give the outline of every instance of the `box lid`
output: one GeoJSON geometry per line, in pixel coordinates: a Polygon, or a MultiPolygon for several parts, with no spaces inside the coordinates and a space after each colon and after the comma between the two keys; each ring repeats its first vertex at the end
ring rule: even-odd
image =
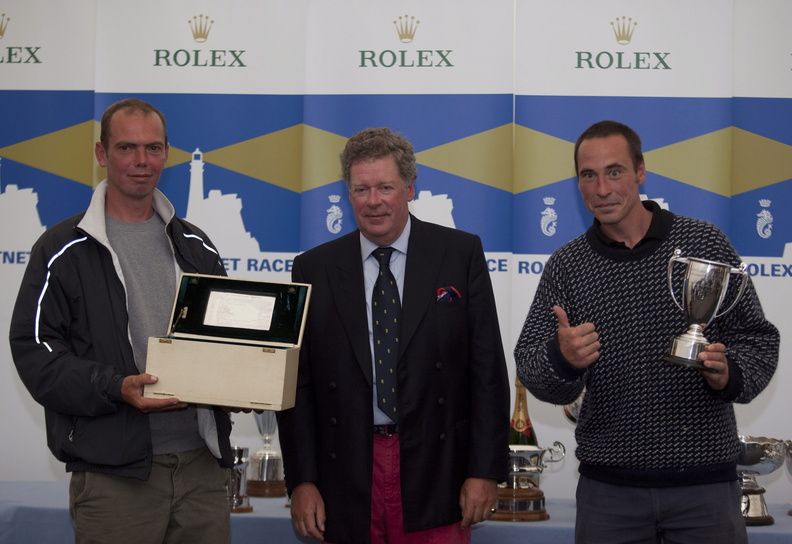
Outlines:
{"type": "Polygon", "coordinates": [[[304,323],[310,298],[311,285],[307,284],[261,281],[200,274],[183,273],[180,277],[170,322],[168,337],[282,347],[300,347],[304,328],[304,323]]]}

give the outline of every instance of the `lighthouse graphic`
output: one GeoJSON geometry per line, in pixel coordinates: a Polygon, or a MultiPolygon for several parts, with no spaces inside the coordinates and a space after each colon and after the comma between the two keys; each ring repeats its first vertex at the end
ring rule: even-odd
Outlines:
{"type": "Polygon", "coordinates": [[[261,252],[258,241],[245,228],[241,213],[243,205],[242,201],[237,194],[223,194],[218,190],[211,190],[204,199],[204,167],[203,154],[197,147],[192,154],[192,159],[190,163],[190,179],[186,219],[206,232],[220,253],[221,257],[257,255],[261,252]]]}

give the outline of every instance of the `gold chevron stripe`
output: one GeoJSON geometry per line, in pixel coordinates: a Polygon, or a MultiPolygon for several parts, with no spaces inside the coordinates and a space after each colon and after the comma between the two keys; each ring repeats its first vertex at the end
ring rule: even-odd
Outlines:
{"type": "Polygon", "coordinates": [[[515,131],[515,173],[514,190],[515,194],[545,186],[563,180],[575,177],[573,154],[575,144],[528,128],[517,125],[515,131]]]}
{"type": "Polygon", "coordinates": [[[416,154],[416,159],[418,163],[506,191],[511,192],[513,185],[513,163],[512,158],[513,136],[513,123],[505,125],[423,151],[416,154]]]}
{"type": "Polygon", "coordinates": [[[732,132],[727,128],[650,151],[645,152],[644,156],[647,170],[678,181],[725,196],[730,196],[732,172],[731,156],[732,132]]]}
{"type": "Polygon", "coordinates": [[[733,128],[733,145],[732,196],[780,182],[792,179],[792,146],[740,129],[733,128]]]}
{"type": "Polygon", "coordinates": [[[95,162],[93,151],[94,133],[94,121],[87,121],[82,123],[5,147],[0,149],[0,156],[88,186],[93,186],[93,169],[95,162]]]}
{"type": "MultiPolygon", "coordinates": [[[[574,143],[509,122],[505,125],[425,150],[415,155],[420,164],[505,191],[520,193],[574,177],[573,164],[574,143]]],[[[729,127],[646,152],[647,167],[650,172],[728,197],[792,179],[792,146],[734,127],[729,127]]],[[[301,124],[204,153],[205,161],[256,179],[299,193],[337,182],[341,178],[338,158],[348,137],[301,124]]],[[[91,120],[2,148],[0,156],[91,187],[106,176],[104,170],[97,165],[92,149],[99,133],[99,123],[91,120]]],[[[193,152],[171,147],[167,168],[188,163],[193,152]]]]}

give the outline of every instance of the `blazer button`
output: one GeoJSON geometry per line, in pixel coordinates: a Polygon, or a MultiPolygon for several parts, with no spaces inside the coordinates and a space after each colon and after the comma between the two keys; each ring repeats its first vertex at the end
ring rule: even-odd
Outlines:
{"type": "Polygon", "coordinates": [[[439,406],[444,406],[445,404],[445,399],[443,397],[439,397],[437,402],[439,406]]]}
{"type": "Polygon", "coordinates": [[[445,433],[441,433],[439,436],[440,441],[445,441],[446,437],[446,435],[445,433]]]}
{"type": "Polygon", "coordinates": [[[331,461],[335,461],[336,459],[336,454],[333,452],[331,452],[330,454],[329,452],[328,459],[331,461]]]}
{"type": "Polygon", "coordinates": [[[443,365],[441,361],[438,361],[436,364],[436,369],[438,370],[442,370],[443,365]]]}
{"type": "Polygon", "coordinates": [[[337,387],[335,382],[330,382],[329,385],[329,390],[333,391],[333,390],[337,389],[335,388],[337,387]]]}
{"type": "Polygon", "coordinates": [[[329,422],[331,426],[335,426],[337,423],[337,419],[335,417],[331,417],[329,421],[329,422]]]}

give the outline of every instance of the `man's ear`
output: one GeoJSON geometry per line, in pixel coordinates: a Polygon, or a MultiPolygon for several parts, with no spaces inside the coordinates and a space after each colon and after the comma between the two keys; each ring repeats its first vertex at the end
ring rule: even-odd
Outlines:
{"type": "Polygon", "coordinates": [[[107,154],[105,149],[101,142],[96,142],[95,147],[95,155],[100,166],[104,168],[107,166],[107,154]]]}

